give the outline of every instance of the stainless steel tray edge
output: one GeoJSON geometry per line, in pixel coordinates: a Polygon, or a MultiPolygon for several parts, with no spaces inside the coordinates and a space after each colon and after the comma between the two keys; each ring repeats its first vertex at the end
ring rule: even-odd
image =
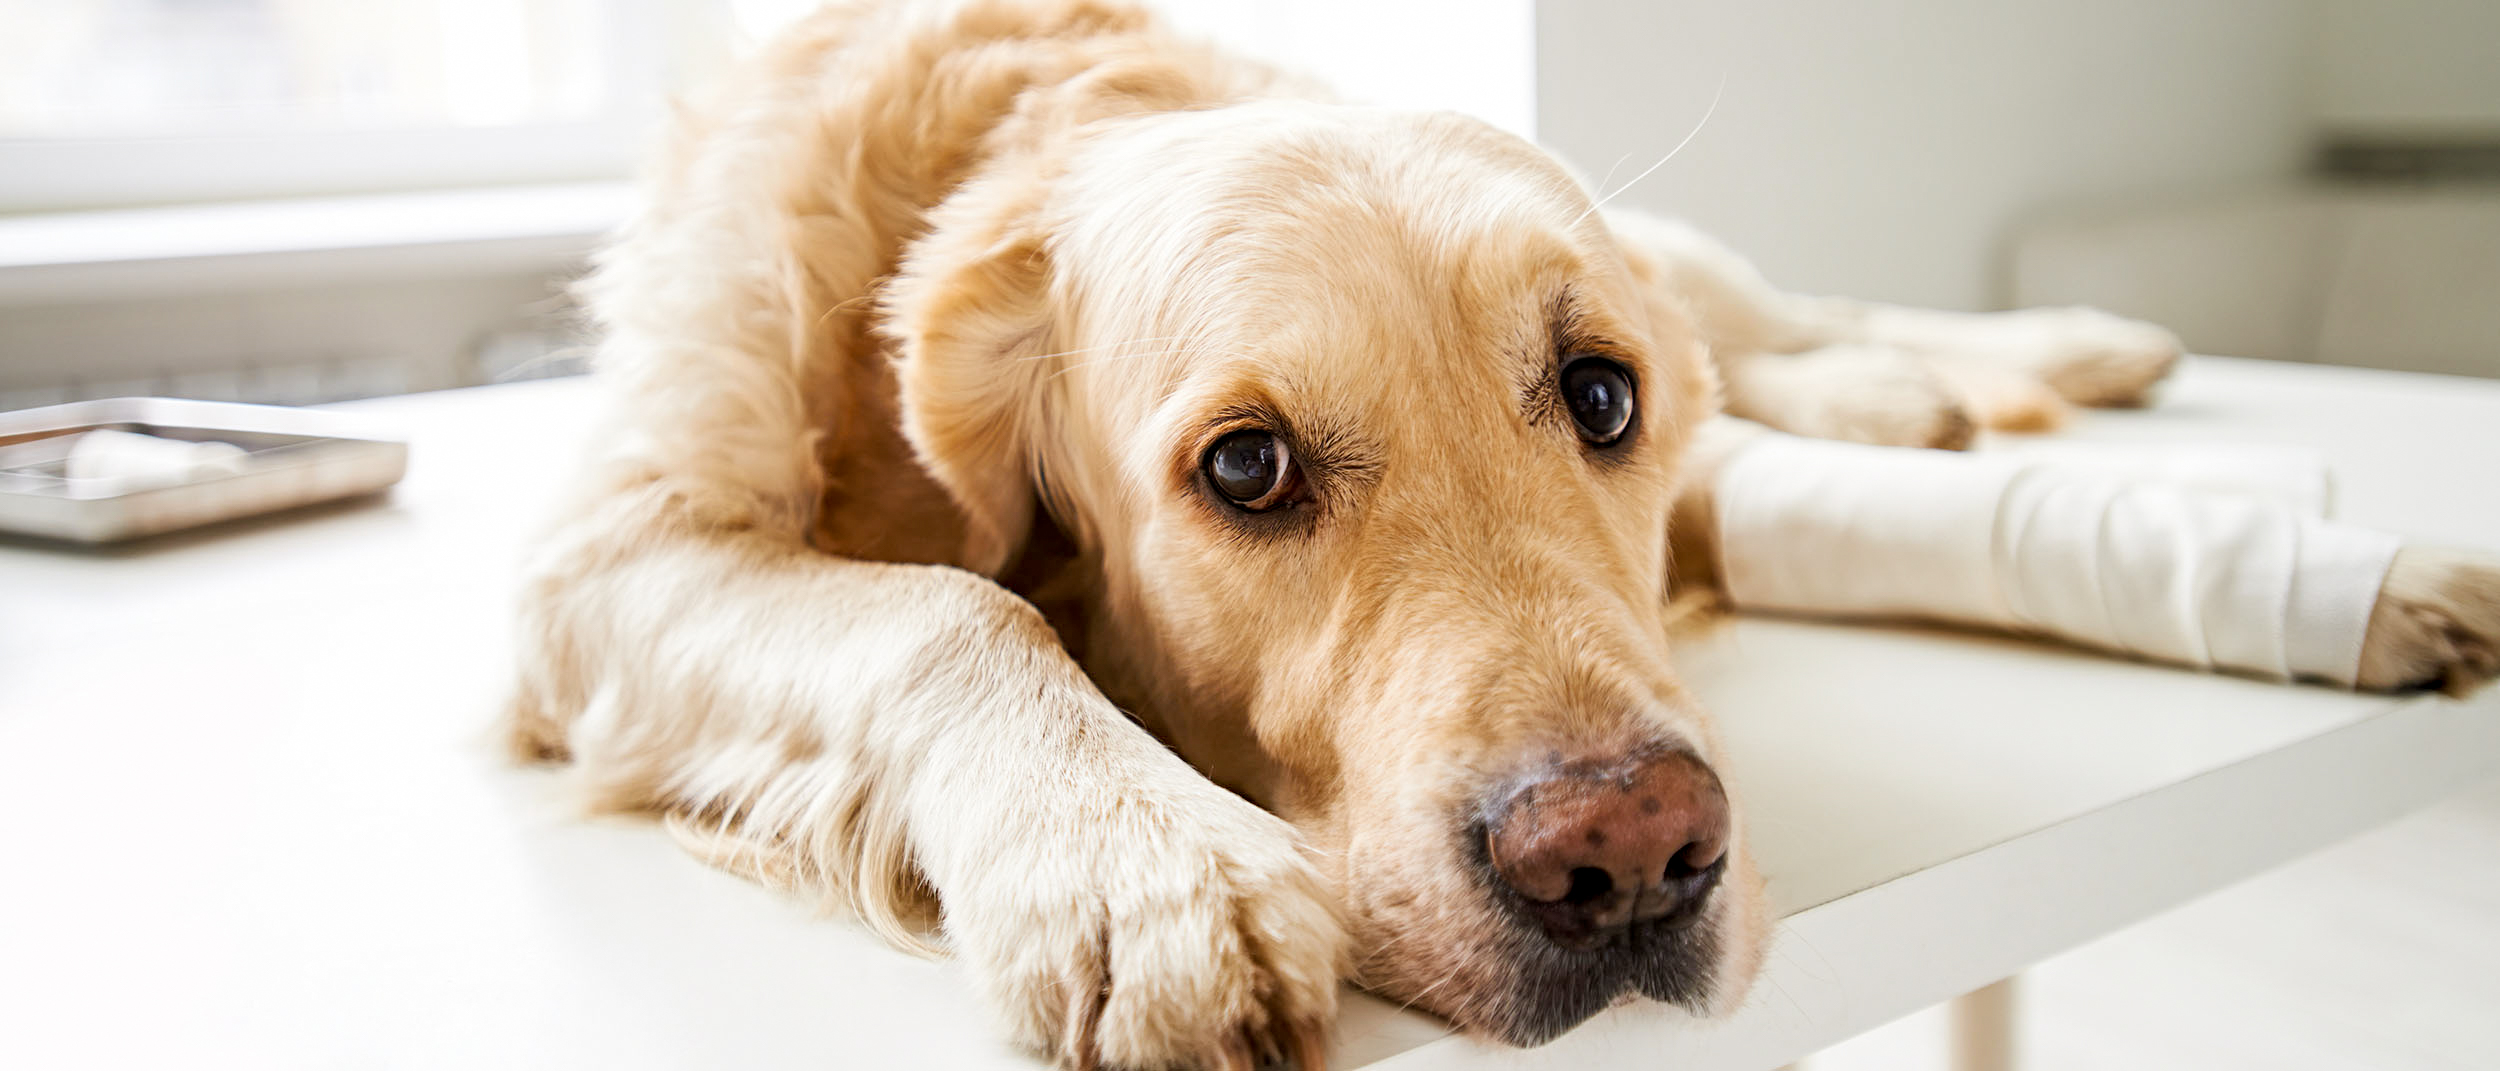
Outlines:
{"type": "Polygon", "coordinates": [[[0,443],[101,426],[126,425],[240,435],[290,437],[301,441],[251,452],[248,471],[167,486],[108,494],[84,494],[71,480],[33,490],[0,486],[0,531],[85,544],[107,544],[264,513],[378,492],[393,485],[406,474],[408,445],[350,414],[286,407],[159,398],[113,398],[0,413],[0,443]]]}

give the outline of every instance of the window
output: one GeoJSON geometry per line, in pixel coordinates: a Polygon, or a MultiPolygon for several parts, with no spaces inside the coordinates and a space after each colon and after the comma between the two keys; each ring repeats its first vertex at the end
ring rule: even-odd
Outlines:
{"type": "Polygon", "coordinates": [[[608,178],[624,174],[644,144],[667,89],[688,66],[722,50],[741,24],[778,5],[755,0],[736,5],[692,0],[0,0],[0,212],[396,189],[608,178]]]}
{"type": "Polygon", "coordinates": [[[586,0],[425,0],[367,5],[236,0],[102,0],[96,2],[30,4],[12,27],[14,62],[0,65],[8,92],[0,98],[0,129],[15,137],[120,135],[159,136],[444,126],[476,127],[587,119],[604,111],[613,81],[602,44],[612,29],[612,12],[586,0]]]}
{"type": "MultiPolygon", "coordinates": [[[[641,156],[668,91],[814,6],[814,0],[0,0],[0,213],[375,191],[618,178],[641,156]]],[[[1467,0],[1454,15],[1419,26],[1403,3],[1322,0],[1170,0],[1163,5],[1179,24],[1327,77],[1361,100],[1468,109],[1522,133],[1530,126],[1526,0],[1467,0]]]]}

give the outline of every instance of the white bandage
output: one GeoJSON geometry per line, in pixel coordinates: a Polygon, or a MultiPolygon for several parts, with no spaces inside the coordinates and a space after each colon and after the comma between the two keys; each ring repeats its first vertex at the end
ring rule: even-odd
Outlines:
{"type": "Polygon", "coordinates": [[[2390,535],[2328,522],[2293,504],[2309,495],[2244,494],[2124,479],[2052,457],[1951,453],[1762,435],[1742,445],[1721,467],[1714,483],[1722,581],[1739,608],[1813,614],[1924,619],[2040,633],[2152,659],[2273,676],[2354,682],[2372,607],[2399,542],[2390,535]]]}
{"type": "Polygon", "coordinates": [[[2333,498],[2329,467],[2322,452],[2302,447],[2249,444],[2201,444],[2169,447],[2052,440],[2019,444],[2005,449],[2002,454],[2027,462],[2044,462],[2057,469],[2131,482],[2152,483],[2199,491],[2250,494],[2273,498],[2309,517],[2330,517],[2333,498]]]}

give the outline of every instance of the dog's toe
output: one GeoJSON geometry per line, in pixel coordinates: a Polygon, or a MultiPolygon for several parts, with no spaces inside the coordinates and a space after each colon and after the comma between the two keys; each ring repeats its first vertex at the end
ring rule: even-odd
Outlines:
{"type": "Polygon", "coordinates": [[[1980,427],[1957,393],[1925,363],[1897,350],[1872,346],[1836,346],[1798,356],[1758,359],[1749,367],[1743,406],[1731,410],[1794,434],[1877,445],[1963,449],[1971,443],[1980,427]]]}
{"type": "Polygon", "coordinates": [[[1091,845],[1048,845],[1057,860],[1035,861],[1018,876],[948,900],[948,934],[1021,1041],[1072,1068],[1228,1068],[1256,1066],[1262,1053],[1299,1054],[1305,1068],[1317,1068],[1335,1014],[1343,952],[1342,924],[1317,872],[1302,855],[1289,826],[1233,797],[1224,796],[1228,813],[1211,813],[1205,804],[1134,815],[1100,826],[1091,845]]]}
{"type": "Polygon", "coordinates": [[[2098,407],[2140,406],[2149,401],[2153,387],[2169,375],[2184,354],[2179,337],[2160,327],[2087,308],[2040,309],[2023,315],[2037,316],[2041,344],[2029,370],[2060,397],[2075,404],[2098,407]]]}
{"type": "Polygon", "coordinates": [[[2407,547],[2395,557],[2374,608],[2364,644],[2358,682],[2365,689],[2387,691],[2436,687],[2453,695],[2465,695],[2500,674],[2500,558],[2478,553],[2407,547]]]}
{"type": "Polygon", "coordinates": [[[1803,432],[1817,437],[1879,445],[1961,450],[1970,446],[1980,427],[1959,397],[1930,378],[1905,376],[1895,379],[1868,378],[1861,390],[1832,396],[1813,413],[1803,432]]]}

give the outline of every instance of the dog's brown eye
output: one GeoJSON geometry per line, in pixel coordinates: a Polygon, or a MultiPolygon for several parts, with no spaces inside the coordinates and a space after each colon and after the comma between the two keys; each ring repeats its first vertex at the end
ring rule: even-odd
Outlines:
{"type": "Polygon", "coordinates": [[[1610,445],[1619,439],[1631,423],[1634,410],[1634,392],[1629,373],[1617,363],[1599,358],[1579,358],[1565,366],[1560,377],[1563,397],[1582,438],[1595,445],[1610,445]]]}
{"type": "Polygon", "coordinates": [[[1210,447],[1201,464],[1207,478],[1219,495],[1245,510],[1263,511],[1282,503],[1294,485],[1292,457],[1284,442],[1270,431],[1248,430],[1227,435],[1210,447]]]}

